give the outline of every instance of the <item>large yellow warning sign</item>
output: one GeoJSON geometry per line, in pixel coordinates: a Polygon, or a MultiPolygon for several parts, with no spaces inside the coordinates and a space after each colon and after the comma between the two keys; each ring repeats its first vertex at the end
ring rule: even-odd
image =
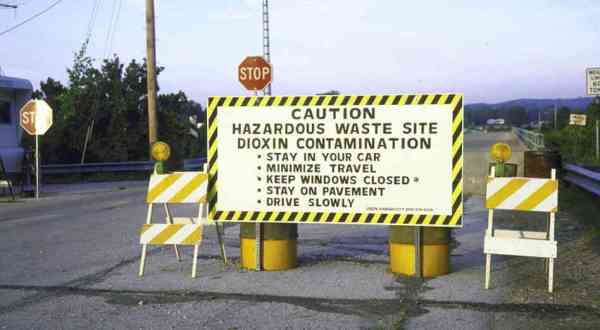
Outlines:
{"type": "Polygon", "coordinates": [[[209,191],[210,217],[216,220],[227,221],[305,223],[382,224],[458,227],[462,226],[463,98],[461,94],[412,94],[407,95],[218,97],[209,98],[208,115],[209,157],[209,191]]]}

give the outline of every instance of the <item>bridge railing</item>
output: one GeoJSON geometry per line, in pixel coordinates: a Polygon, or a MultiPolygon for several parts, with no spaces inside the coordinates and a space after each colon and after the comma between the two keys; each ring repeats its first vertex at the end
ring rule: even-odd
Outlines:
{"type": "MultiPolygon", "coordinates": [[[[595,171],[573,164],[563,163],[562,167],[565,174],[563,178],[564,180],[600,197],[600,172],[595,171]]],[[[514,127],[513,126],[512,131],[521,141],[525,143],[528,148],[532,150],[540,150],[544,149],[544,138],[543,134],[520,128],[514,127]]]]}
{"type": "Polygon", "coordinates": [[[542,150],[544,147],[544,134],[536,132],[516,127],[513,127],[512,130],[515,135],[531,150],[542,150]]]}

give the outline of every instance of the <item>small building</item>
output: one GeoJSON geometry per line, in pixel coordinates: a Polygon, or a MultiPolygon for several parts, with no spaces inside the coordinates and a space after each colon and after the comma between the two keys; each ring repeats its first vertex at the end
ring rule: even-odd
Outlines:
{"type": "Polygon", "coordinates": [[[23,132],[19,123],[19,110],[25,103],[31,99],[33,87],[29,80],[4,76],[0,76],[0,153],[7,171],[9,175],[14,175],[21,172],[21,165],[24,154],[24,150],[21,146],[21,139],[23,132]]]}

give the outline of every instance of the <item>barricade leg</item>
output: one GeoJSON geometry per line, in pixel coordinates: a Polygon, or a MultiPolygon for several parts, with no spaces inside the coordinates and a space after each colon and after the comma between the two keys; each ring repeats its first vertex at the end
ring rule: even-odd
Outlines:
{"type": "Polygon", "coordinates": [[[215,229],[217,233],[218,241],[220,250],[220,254],[224,263],[225,264],[229,263],[228,262],[224,245],[224,238],[223,240],[224,232],[224,225],[222,224],[217,223],[216,225],[215,223],[215,229]]]}
{"type": "MultiPolygon", "coordinates": [[[[219,245],[220,253],[220,254],[224,263],[225,264],[229,263],[228,262],[224,245],[224,225],[217,222],[215,224],[215,228],[217,235],[219,245]]],[[[199,217],[206,218],[207,214],[207,203],[204,203],[200,208],[199,213],[199,217]]]]}
{"type": "MultiPolygon", "coordinates": [[[[486,254],[485,277],[485,289],[489,289],[491,274],[491,265],[492,253],[486,254]]],[[[491,208],[488,212],[488,225],[485,234],[488,237],[494,236],[493,227],[493,216],[494,212],[491,208]]],[[[495,176],[495,167],[492,167],[490,171],[490,176],[493,177],[495,176]]],[[[484,251],[485,249],[485,242],[484,240],[484,251]]]]}
{"type": "Polygon", "coordinates": [[[194,245],[193,259],[192,270],[192,278],[196,278],[197,270],[197,263],[199,246],[198,244],[196,245],[194,245]]]}
{"type": "MultiPolygon", "coordinates": [[[[553,242],[554,242],[555,238],[555,212],[551,212],[549,216],[549,225],[548,232],[549,240],[553,242]]],[[[549,263],[549,282],[548,280],[549,292],[552,293],[553,291],[553,282],[554,262],[554,258],[549,258],[548,265],[549,263]]],[[[552,168],[551,173],[551,177],[554,181],[556,178],[556,170],[552,168]]]]}
{"type": "MultiPolygon", "coordinates": [[[[142,277],[144,273],[145,262],[147,250],[147,245],[143,243],[142,248],[140,264],[139,273],[139,277],[142,277]]],[[[150,224],[151,222],[152,215],[153,211],[153,204],[150,203],[148,206],[146,221],[146,224],[150,224]]]]}
{"type": "Polygon", "coordinates": [[[553,291],[553,278],[554,262],[554,258],[549,258],[548,265],[549,265],[549,269],[548,276],[549,276],[548,283],[548,290],[551,294],[553,291]]]}
{"type": "Polygon", "coordinates": [[[491,274],[491,259],[492,255],[490,254],[486,254],[486,258],[485,275],[485,289],[489,289],[490,280],[491,274]]]}
{"type": "Polygon", "coordinates": [[[147,245],[143,243],[142,247],[141,258],[139,272],[139,277],[142,277],[144,273],[145,262],[147,249],[147,245]]]}
{"type": "Polygon", "coordinates": [[[6,183],[7,181],[8,188],[11,195],[13,201],[17,200],[16,199],[15,194],[13,190],[11,181],[7,178],[6,183]]]}
{"type": "MultiPolygon", "coordinates": [[[[550,240],[551,239],[550,230],[551,222],[550,215],[547,219],[546,224],[546,239],[550,240]]],[[[551,258],[545,258],[544,261],[544,272],[547,273],[549,272],[549,263],[551,258]]]]}
{"type": "MultiPolygon", "coordinates": [[[[174,224],[173,219],[171,215],[170,209],[169,209],[167,204],[165,202],[164,206],[167,217],[167,220],[168,224],[174,224]]],[[[177,245],[173,245],[177,261],[181,261],[181,257],[178,250],[177,245]]]]}

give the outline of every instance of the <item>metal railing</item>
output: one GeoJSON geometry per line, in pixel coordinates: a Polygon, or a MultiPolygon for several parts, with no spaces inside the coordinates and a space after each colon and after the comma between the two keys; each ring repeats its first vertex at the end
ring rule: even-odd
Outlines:
{"type": "Polygon", "coordinates": [[[593,171],[583,167],[577,165],[564,163],[563,167],[565,174],[563,179],[583,189],[600,197],[600,172],[593,171]]]}
{"type": "Polygon", "coordinates": [[[520,128],[514,127],[513,126],[512,130],[515,135],[531,150],[540,150],[544,149],[544,134],[520,128]]]}
{"type": "MultiPolygon", "coordinates": [[[[564,180],[600,197],[600,173],[574,164],[564,163],[562,167],[565,171],[564,180]]],[[[525,143],[528,148],[532,150],[540,150],[544,149],[544,138],[543,134],[520,128],[514,127],[513,126],[512,131],[521,141],[525,143]]]]}
{"type": "Polygon", "coordinates": [[[184,170],[189,171],[202,171],[204,168],[204,164],[206,164],[206,158],[198,158],[194,159],[184,159],[183,166],[184,170]]]}
{"type": "MultiPolygon", "coordinates": [[[[112,172],[133,172],[152,171],[155,161],[129,161],[127,162],[110,162],[96,163],[74,164],[51,164],[41,166],[42,175],[81,173],[112,172]]],[[[203,165],[206,161],[206,158],[199,158],[195,159],[184,159],[184,170],[203,170],[203,165]]]]}

